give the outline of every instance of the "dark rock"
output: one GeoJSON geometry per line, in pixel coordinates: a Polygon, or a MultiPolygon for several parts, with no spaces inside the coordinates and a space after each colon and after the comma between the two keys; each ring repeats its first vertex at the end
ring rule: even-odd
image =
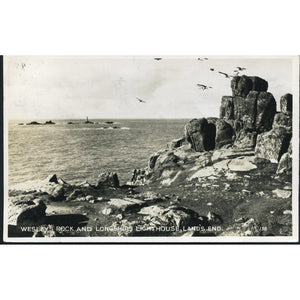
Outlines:
{"type": "Polygon", "coordinates": [[[54,122],[50,120],[51,121],[47,121],[46,120],[45,125],[51,125],[56,124],[54,122]]]}
{"type": "Polygon", "coordinates": [[[237,96],[235,97],[233,97],[233,111],[234,109],[233,118],[235,120],[242,121],[243,119],[244,114],[248,112],[247,111],[245,107],[245,98],[237,96]]]}
{"type": "Polygon", "coordinates": [[[286,94],[282,96],[280,100],[280,108],[281,112],[285,114],[289,114],[292,113],[292,106],[293,96],[290,94],[286,94]]]}
{"type": "Polygon", "coordinates": [[[233,96],[237,96],[246,97],[248,94],[252,89],[252,85],[253,85],[252,81],[248,76],[244,75],[242,76],[235,76],[231,81],[231,85],[233,96]]]}
{"type": "Polygon", "coordinates": [[[228,123],[223,120],[219,119],[216,123],[216,131],[215,146],[216,148],[220,148],[225,145],[234,143],[233,142],[234,131],[233,129],[228,123]]]}
{"type": "Polygon", "coordinates": [[[223,96],[220,108],[220,118],[225,118],[226,120],[230,120],[234,118],[234,110],[233,101],[233,97],[229,96],[223,96]]]}
{"type": "Polygon", "coordinates": [[[283,127],[277,127],[279,128],[274,128],[270,131],[262,133],[257,136],[257,141],[255,149],[255,156],[259,158],[264,158],[277,163],[280,159],[283,153],[287,152],[291,138],[291,134],[283,127]]]}
{"type": "Polygon", "coordinates": [[[272,94],[268,92],[260,92],[257,99],[257,109],[256,122],[255,127],[257,132],[259,133],[271,130],[275,113],[276,113],[276,102],[272,94]]]}
{"type": "Polygon", "coordinates": [[[144,169],[134,169],[133,172],[131,180],[131,184],[132,183],[136,185],[140,185],[144,184],[146,179],[146,175],[145,173],[146,173],[144,169]]]}
{"type": "Polygon", "coordinates": [[[253,91],[257,91],[259,92],[263,91],[263,92],[268,90],[268,82],[265,80],[259,77],[255,76],[250,76],[252,77],[248,77],[252,80],[252,89],[253,91]]]}
{"type": "Polygon", "coordinates": [[[160,154],[154,154],[156,155],[152,155],[149,160],[148,167],[151,169],[153,169],[157,160],[157,158],[158,158],[160,154]]]}
{"type": "Polygon", "coordinates": [[[26,123],[26,125],[43,125],[41,123],[34,121],[33,121],[29,123],[26,123]]]}
{"type": "Polygon", "coordinates": [[[208,151],[214,149],[215,145],[215,141],[216,129],[214,124],[209,124],[205,118],[200,118],[202,119],[194,119],[187,123],[185,127],[185,136],[187,140],[191,145],[193,149],[200,152],[204,151],[208,151]]]}
{"type": "Polygon", "coordinates": [[[282,112],[275,114],[273,124],[273,128],[280,127],[284,127],[288,130],[286,131],[292,132],[292,114],[286,114],[282,112]]]}
{"type": "Polygon", "coordinates": [[[58,180],[56,174],[52,174],[54,175],[49,175],[46,179],[47,182],[51,182],[58,183],[58,180]]]}
{"type": "Polygon", "coordinates": [[[254,148],[256,144],[257,132],[253,131],[245,130],[247,129],[242,129],[238,134],[234,142],[234,145],[238,148],[243,149],[254,148]]]}
{"type": "Polygon", "coordinates": [[[98,182],[97,187],[110,187],[119,188],[119,182],[117,173],[109,172],[103,172],[105,173],[101,173],[98,177],[98,182]]]}
{"type": "Polygon", "coordinates": [[[242,105],[243,109],[241,109],[240,113],[242,114],[242,118],[241,119],[243,123],[243,128],[253,130],[255,129],[255,124],[257,112],[257,104],[258,92],[256,91],[250,91],[242,105]]]}
{"type": "Polygon", "coordinates": [[[11,200],[9,207],[9,219],[8,223],[11,225],[23,226],[37,225],[43,223],[45,215],[46,207],[45,203],[41,200],[39,199],[34,199],[36,200],[25,202],[18,202],[20,203],[14,202],[14,204],[11,200]]]}

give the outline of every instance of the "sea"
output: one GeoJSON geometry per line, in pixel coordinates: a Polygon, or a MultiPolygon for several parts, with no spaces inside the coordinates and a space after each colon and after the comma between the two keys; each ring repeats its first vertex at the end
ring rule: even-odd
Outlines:
{"type": "MultiPolygon", "coordinates": [[[[166,147],[171,140],[182,137],[184,133],[184,126],[188,119],[128,119],[116,120],[92,119],[93,124],[84,124],[85,120],[71,120],[51,120],[56,124],[50,125],[18,125],[28,123],[28,120],[10,120],[8,126],[8,174],[9,186],[29,180],[44,179],[51,174],[55,174],[71,184],[77,184],[87,180],[90,184],[95,184],[100,173],[109,171],[118,173],[120,184],[124,184],[131,179],[133,169],[143,168],[147,165],[149,157],[159,150],[166,147]]],[[[34,120],[43,124],[46,120],[34,120]]]]}

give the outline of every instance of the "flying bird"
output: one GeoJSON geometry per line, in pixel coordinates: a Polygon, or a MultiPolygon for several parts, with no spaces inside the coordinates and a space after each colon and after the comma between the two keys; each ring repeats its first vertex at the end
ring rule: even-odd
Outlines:
{"type": "Polygon", "coordinates": [[[22,63],[21,66],[22,69],[25,69],[26,65],[25,63],[22,63]]]}
{"type": "Polygon", "coordinates": [[[163,59],[159,57],[153,59],[156,60],[158,61],[163,59]]]}
{"type": "Polygon", "coordinates": [[[197,84],[197,85],[200,89],[205,90],[212,88],[211,86],[207,86],[202,84],[197,84]]]}
{"type": "Polygon", "coordinates": [[[137,97],[135,98],[141,103],[145,103],[147,102],[137,97]]]}
{"type": "Polygon", "coordinates": [[[218,73],[223,75],[227,78],[229,78],[233,76],[226,74],[228,73],[221,72],[219,71],[218,73]]]}
{"type": "Polygon", "coordinates": [[[199,56],[198,60],[201,61],[208,60],[208,58],[204,57],[205,58],[200,58],[199,56]]]}
{"type": "Polygon", "coordinates": [[[214,71],[215,69],[214,68],[210,68],[210,71],[214,71]]]}
{"type": "Polygon", "coordinates": [[[247,69],[243,67],[236,67],[238,71],[242,71],[247,69]]]}

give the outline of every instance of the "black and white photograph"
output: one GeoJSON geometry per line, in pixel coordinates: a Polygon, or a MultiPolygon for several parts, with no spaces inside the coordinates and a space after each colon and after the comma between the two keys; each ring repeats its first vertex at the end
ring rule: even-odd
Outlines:
{"type": "Polygon", "coordinates": [[[299,242],[298,169],[299,121],[299,56],[166,56],[37,56],[3,56],[4,104],[4,227],[4,242],[120,243],[286,243],[299,242]]]}

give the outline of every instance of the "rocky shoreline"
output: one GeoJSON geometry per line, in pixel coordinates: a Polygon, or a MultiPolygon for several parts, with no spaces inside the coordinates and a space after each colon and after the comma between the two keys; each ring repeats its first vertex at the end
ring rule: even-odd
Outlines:
{"type": "Polygon", "coordinates": [[[117,173],[100,173],[97,185],[92,185],[87,182],[76,185],[71,185],[55,175],[50,175],[47,179],[22,183],[9,188],[9,206],[8,215],[9,237],[112,236],[286,236],[292,235],[292,141],[292,94],[286,94],[280,98],[280,112],[276,112],[276,101],[271,93],[267,91],[269,82],[259,77],[244,76],[235,76],[231,82],[232,96],[223,96],[220,108],[220,118],[208,118],[194,119],[187,123],[184,129],[184,136],[170,142],[165,149],[160,150],[149,158],[148,165],[143,169],[133,171],[131,182],[120,186],[117,173]]]}

